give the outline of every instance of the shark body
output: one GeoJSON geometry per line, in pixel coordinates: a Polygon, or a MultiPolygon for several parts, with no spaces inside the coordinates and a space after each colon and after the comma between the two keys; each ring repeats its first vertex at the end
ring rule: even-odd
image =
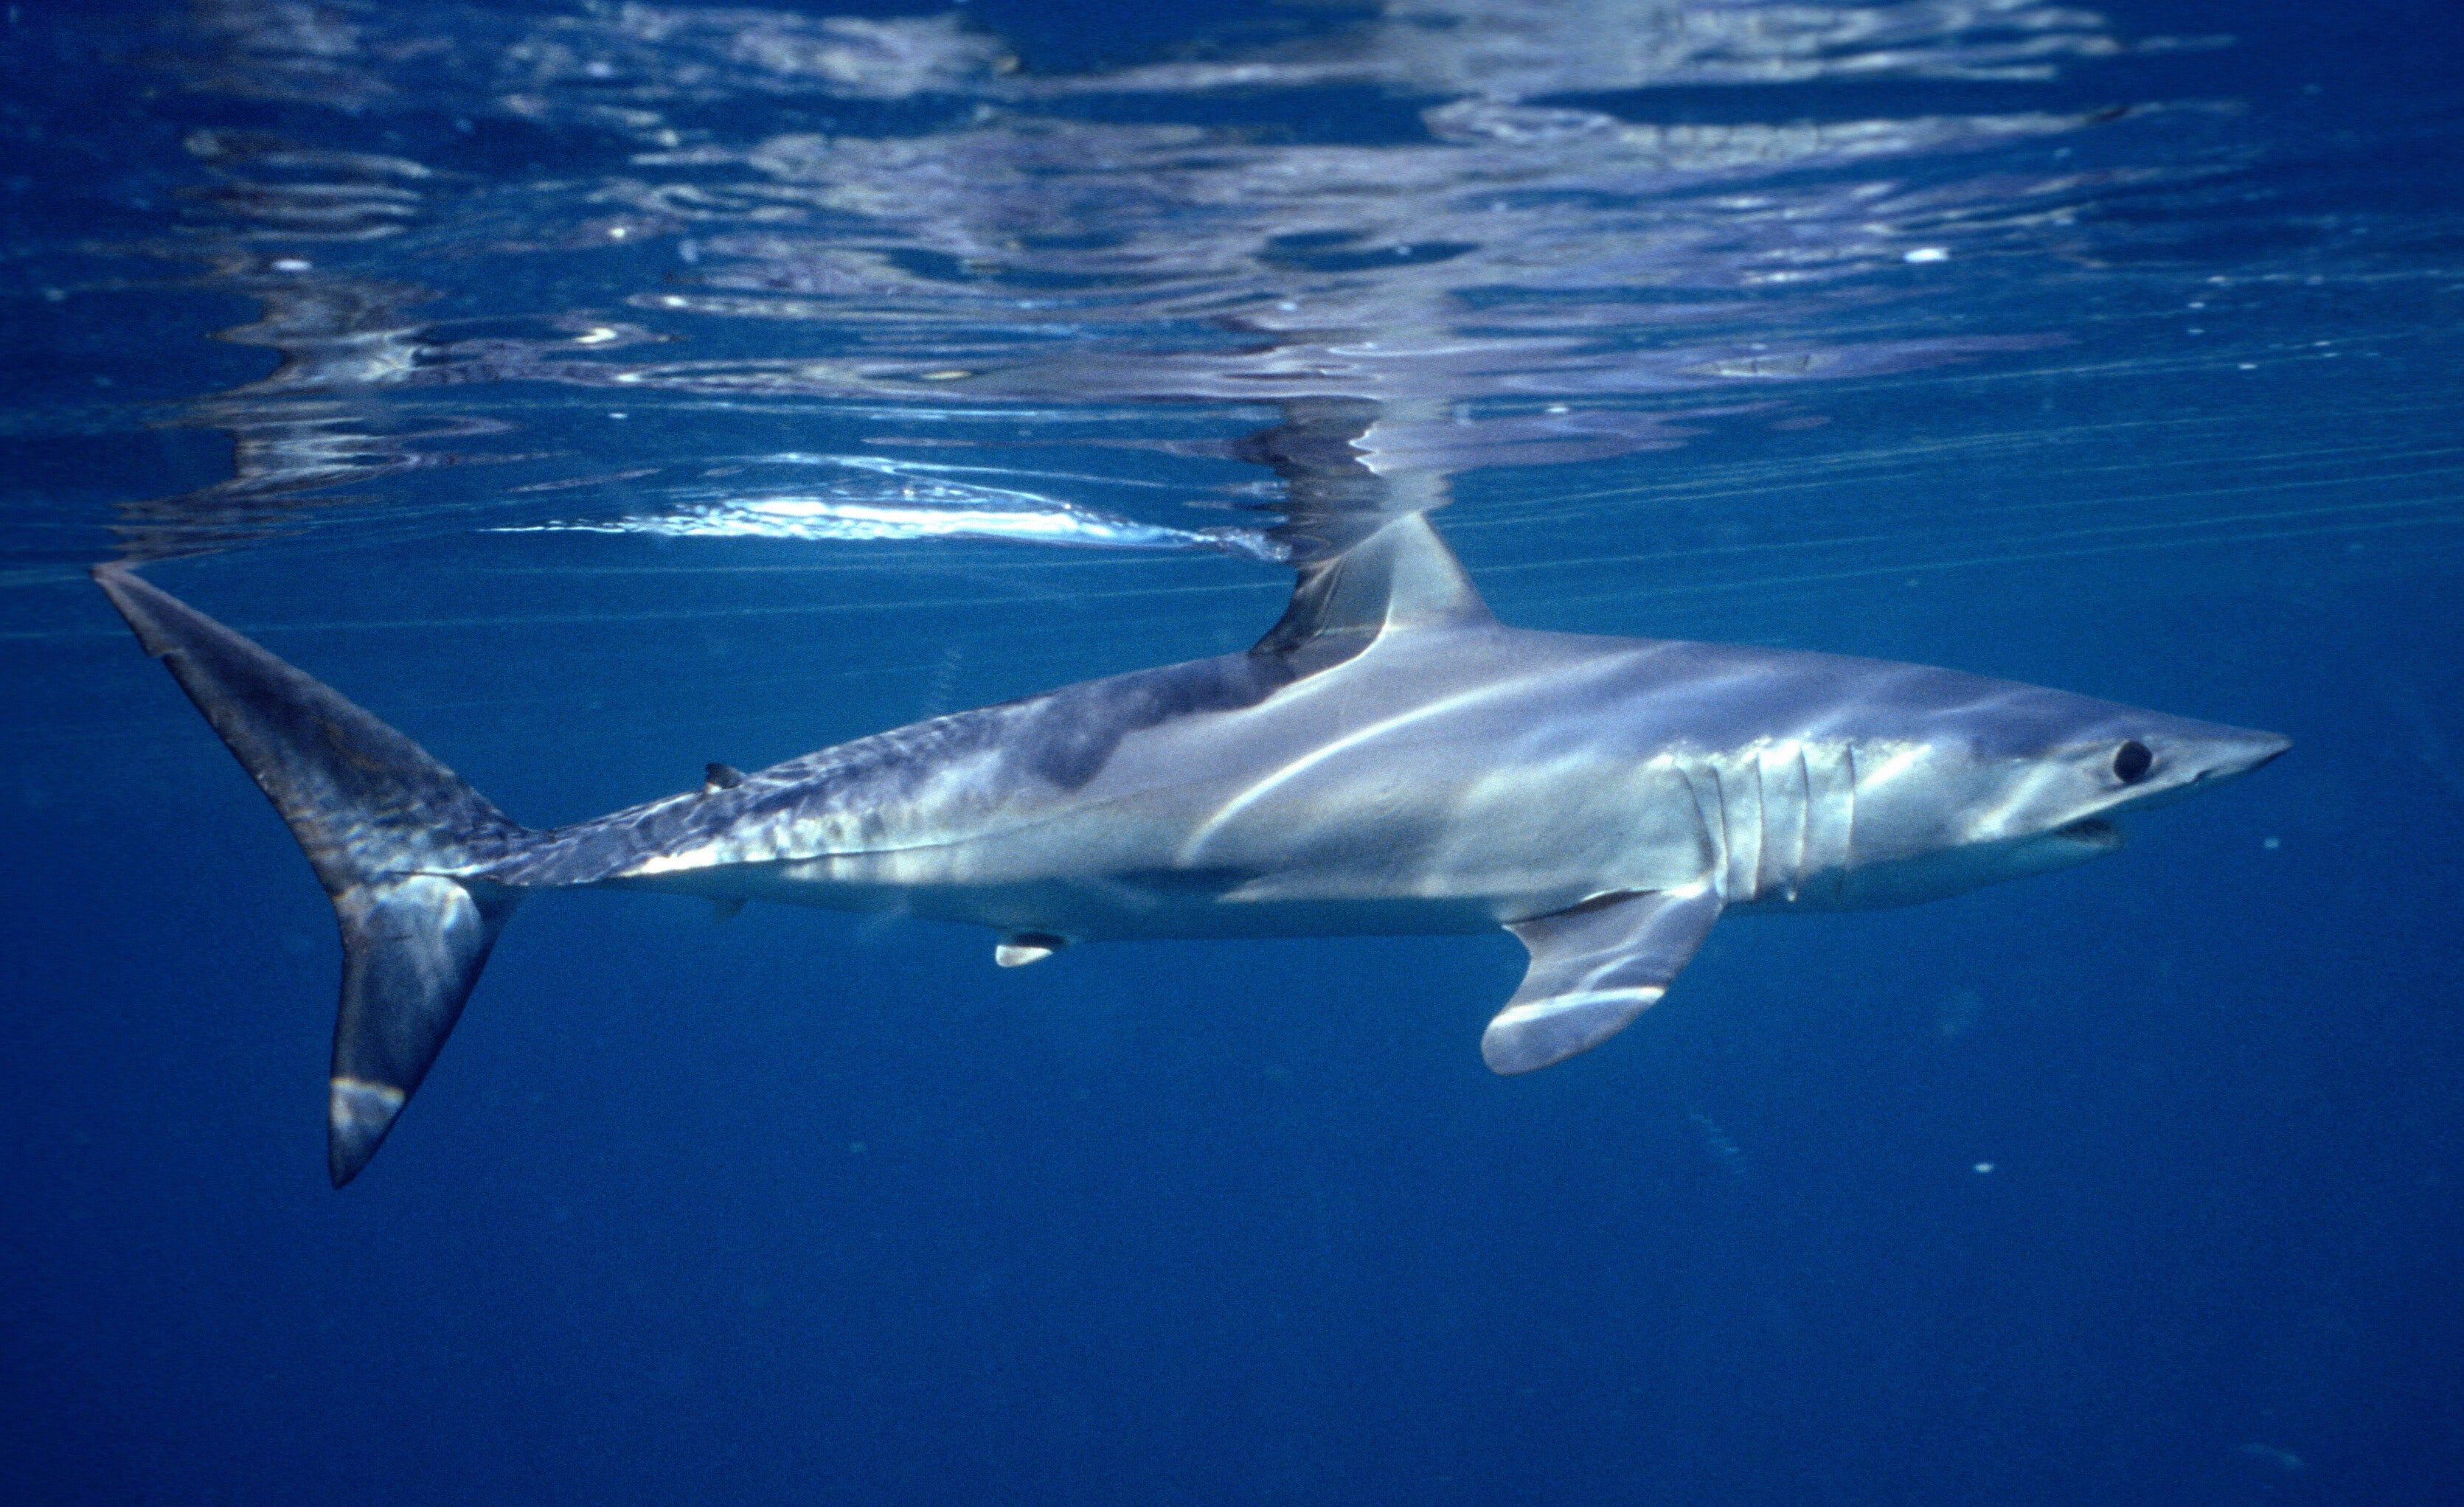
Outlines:
{"type": "Polygon", "coordinates": [[[1901,905],[2086,860],[2120,844],[2113,819],[2243,774],[2284,751],[2285,738],[1954,671],[1811,653],[1529,631],[1496,622],[1425,517],[1407,513],[1303,573],[1289,611],[1253,650],[1099,680],[876,734],[748,775],[714,765],[701,788],[561,829],[520,827],[401,734],[250,642],[117,566],[96,576],[149,651],[163,659],[292,826],[336,904],[346,954],[328,1129],[337,1187],[363,1168],[443,1044],[500,928],[524,894],[548,887],[617,886],[935,917],[994,928],[1002,965],[1032,963],[1071,943],[1119,938],[1513,930],[1531,953],[1525,980],[1483,1035],[1484,1059],[1502,1074],[1538,1068],[1598,1044],[1658,1000],[1724,910],[1901,905]]]}

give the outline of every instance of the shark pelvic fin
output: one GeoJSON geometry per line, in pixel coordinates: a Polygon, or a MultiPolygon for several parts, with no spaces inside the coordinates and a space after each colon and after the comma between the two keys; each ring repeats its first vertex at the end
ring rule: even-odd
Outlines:
{"type": "Polygon", "coordinates": [[[1599,897],[1567,910],[1507,926],[1530,952],[1530,964],[1521,987],[1485,1030],[1482,1042],[1483,1060],[1497,1074],[1517,1074],[1549,1065],[1590,1049],[1618,1032],[1663,994],[1667,986],[1694,954],[1723,908],[1717,895],[1705,885],[1682,890],[1633,892],[1599,897]]]}
{"type": "Polygon", "coordinates": [[[1384,633],[1419,626],[1485,624],[1494,621],[1458,561],[1424,514],[1413,512],[1397,517],[1336,555],[1303,565],[1286,614],[1249,652],[1287,656],[1298,661],[1304,673],[1311,673],[1354,656],[1384,633]]]}

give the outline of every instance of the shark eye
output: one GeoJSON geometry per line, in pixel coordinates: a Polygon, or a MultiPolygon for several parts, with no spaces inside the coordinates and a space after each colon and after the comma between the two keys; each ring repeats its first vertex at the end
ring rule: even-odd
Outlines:
{"type": "Polygon", "coordinates": [[[2115,777],[2125,785],[2137,783],[2148,774],[2153,762],[2152,752],[2137,740],[2129,740],[2123,743],[2113,755],[2112,768],[2115,777]]]}

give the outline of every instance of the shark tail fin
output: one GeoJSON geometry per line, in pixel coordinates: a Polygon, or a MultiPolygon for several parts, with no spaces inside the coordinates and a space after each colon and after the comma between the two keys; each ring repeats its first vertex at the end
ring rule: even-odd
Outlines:
{"type": "Polygon", "coordinates": [[[117,565],[104,565],[92,574],[152,656],[160,658],[290,826],[336,907],[344,957],[329,1100],[329,1168],[339,1189],[370,1160],[449,1035],[519,892],[472,875],[529,835],[408,738],[259,646],[117,565]]]}

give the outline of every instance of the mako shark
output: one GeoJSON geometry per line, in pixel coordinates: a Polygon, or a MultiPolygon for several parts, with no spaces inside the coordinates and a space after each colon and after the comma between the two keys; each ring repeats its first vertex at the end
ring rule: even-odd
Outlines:
{"type": "Polygon", "coordinates": [[[1496,622],[1426,517],[1405,513],[1331,557],[1304,563],[1286,616],[1249,651],[1120,675],[878,733],[747,775],[715,764],[699,788],[574,825],[537,831],[517,824],[407,738],[329,688],[118,565],[94,572],[148,653],[161,658],[289,824],[334,903],[342,935],[343,973],[331,1077],[328,1162],[337,1188],[363,1169],[432,1063],[507,918],[532,891],[599,885],[924,916],[993,928],[1001,965],[1029,964],[1073,943],[1120,938],[1511,931],[1529,950],[1529,971],[1481,1039],[1488,1067],[1521,1074],[1597,1046],[1660,999],[1724,911],[1898,906],[2080,862],[2120,845],[2115,818],[2222,783],[2280,754],[2286,738],[1944,669],[1802,652],[1523,630],[1496,622]]]}

